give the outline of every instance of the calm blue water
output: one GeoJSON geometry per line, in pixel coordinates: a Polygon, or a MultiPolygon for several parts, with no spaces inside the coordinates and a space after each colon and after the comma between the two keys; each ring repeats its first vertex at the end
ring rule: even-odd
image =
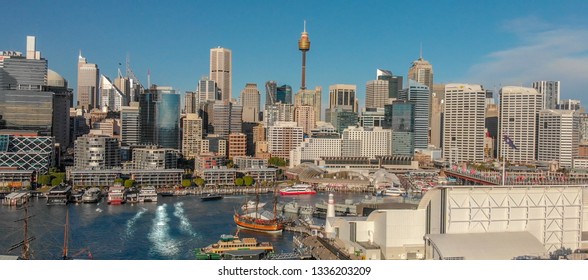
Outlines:
{"type": "MultiPolygon", "coordinates": [[[[246,200],[246,196],[226,196],[223,200],[211,201],[201,201],[196,195],[182,197],[159,197],[157,203],[124,204],[111,206],[103,201],[98,204],[71,204],[67,206],[47,206],[44,198],[32,198],[29,205],[29,214],[35,216],[30,219],[29,226],[30,235],[37,237],[31,244],[34,259],[59,259],[62,253],[66,209],[69,209],[70,230],[69,255],[83,259],[88,258],[88,250],[94,259],[118,260],[185,259],[194,259],[194,249],[206,246],[217,241],[221,234],[234,234],[237,228],[232,219],[234,209],[238,209],[246,200]]],[[[25,211],[7,206],[0,206],[0,254],[7,254],[8,248],[23,239],[23,222],[13,222],[23,217],[25,211]]],[[[240,237],[254,237],[261,241],[268,241],[274,244],[276,252],[291,252],[293,233],[287,232],[277,235],[241,230],[240,237]]],[[[320,193],[316,195],[295,196],[300,204],[313,204],[327,199],[328,193],[320,193]]],[[[346,198],[358,201],[366,195],[360,194],[335,193],[336,203],[343,203],[346,198]]],[[[274,195],[262,195],[260,201],[267,202],[266,208],[271,208],[274,195]]],[[[290,202],[294,197],[279,197],[279,203],[290,202]]],[[[324,224],[324,220],[316,218],[316,224],[324,224]]],[[[19,249],[9,254],[20,254],[19,249]]]]}

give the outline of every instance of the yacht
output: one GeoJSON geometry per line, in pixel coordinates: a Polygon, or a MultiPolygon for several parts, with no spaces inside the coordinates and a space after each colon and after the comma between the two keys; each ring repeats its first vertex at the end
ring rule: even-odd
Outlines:
{"type": "Polygon", "coordinates": [[[100,189],[96,187],[91,187],[93,188],[89,188],[83,195],[82,198],[82,202],[85,203],[95,203],[99,202],[102,197],[102,193],[100,189]]]}
{"type": "Polygon", "coordinates": [[[405,194],[405,190],[397,187],[388,187],[381,191],[382,196],[386,196],[397,197],[405,194]]]}

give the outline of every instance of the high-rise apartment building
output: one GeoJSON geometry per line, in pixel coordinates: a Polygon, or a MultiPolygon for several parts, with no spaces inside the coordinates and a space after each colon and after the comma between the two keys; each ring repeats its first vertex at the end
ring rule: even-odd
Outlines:
{"type": "Polygon", "coordinates": [[[89,111],[93,108],[99,108],[101,99],[99,89],[99,77],[100,77],[98,65],[96,64],[88,63],[86,58],[82,56],[81,50],[78,59],[78,79],[77,96],[78,106],[82,107],[89,111]]]}
{"type": "Polygon", "coordinates": [[[529,163],[535,160],[536,144],[537,115],[542,107],[542,96],[533,88],[529,88],[513,86],[505,86],[500,89],[500,103],[498,137],[497,135],[499,148],[498,157],[505,157],[510,162],[518,163],[522,164],[529,163]],[[509,136],[517,147],[517,149],[512,148],[503,140],[505,135],[509,136]]]}
{"type": "Polygon", "coordinates": [[[243,133],[230,133],[228,139],[228,158],[233,159],[231,158],[238,157],[242,157],[246,156],[247,146],[247,136],[243,133]]]}
{"type": "Polygon", "coordinates": [[[79,137],[75,140],[74,151],[74,163],[75,169],[82,170],[99,170],[110,169],[120,167],[120,151],[118,139],[113,137],[88,135],[79,137]]]}
{"type": "Polygon", "coordinates": [[[429,124],[430,102],[430,92],[429,87],[423,84],[410,79],[408,81],[407,93],[408,101],[413,102],[415,111],[414,118],[414,147],[417,149],[427,149],[429,141],[429,124]]]}
{"type": "Polygon", "coordinates": [[[389,100],[389,81],[385,80],[374,80],[366,82],[366,93],[365,108],[383,108],[385,104],[388,104],[389,100]]]}
{"type": "Polygon", "coordinates": [[[430,143],[437,148],[442,148],[442,120],[444,109],[444,98],[445,84],[434,84],[431,90],[431,102],[430,131],[430,143]]]}
{"type": "Polygon", "coordinates": [[[182,148],[181,152],[185,158],[191,159],[197,156],[200,152],[201,143],[202,137],[202,127],[203,125],[202,120],[197,114],[193,113],[189,113],[183,118],[182,123],[182,148]]]}
{"type": "Polygon", "coordinates": [[[304,135],[310,135],[311,130],[315,128],[316,124],[315,116],[313,107],[308,105],[304,105],[295,107],[294,112],[294,119],[298,126],[303,128],[304,135]]]}
{"type": "Polygon", "coordinates": [[[240,101],[243,109],[242,116],[242,122],[259,122],[260,104],[260,93],[257,87],[257,84],[253,83],[248,83],[245,87],[241,92],[240,101]]]}
{"type": "Polygon", "coordinates": [[[558,161],[560,166],[566,168],[572,168],[573,158],[578,153],[578,119],[574,111],[566,110],[548,110],[540,110],[538,120],[537,161],[558,161]]]}
{"type": "Polygon", "coordinates": [[[445,87],[445,107],[443,123],[443,155],[445,159],[451,163],[470,162],[482,162],[484,159],[485,105],[486,92],[481,85],[463,84],[447,84],[445,87]]]}
{"type": "Polygon", "coordinates": [[[221,97],[220,100],[229,101],[232,97],[232,53],[230,49],[218,47],[210,49],[210,73],[209,78],[216,82],[217,86],[221,93],[221,97]]]}
{"type": "Polygon", "coordinates": [[[278,157],[284,159],[288,159],[290,155],[290,151],[299,145],[303,140],[303,128],[297,125],[296,122],[276,122],[274,125],[267,128],[267,134],[268,150],[272,157],[278,157]]]}
{"type": "Polygon", "coordinates": [[[177,166],[177,162],[179,158],[179,154],[178,150],[174,149],[164,148],[158,148],[154,146],[149,147],[141,148],[136,148],[132,150],[133,166],[136,169],[145,169],[149,170],[158,169],[176,169],[178,165],[177,166]]]}
{"type": "Polygon", "coordinates": [[[185,91],[184,102],[184,113],[187,114],[198,114],[199,112],[199,105],[200,105],[198,93],[197,92],[187,91],[186,93],[185,91]]]}
{"type": "Polygon", "coordinates": [[[560,81],[537,81],[532,83],[532,87],[536,89],[542,95],[543,99],[542,103],[543,105],[543,109],[556,109],[560,101],[560,81]]]}

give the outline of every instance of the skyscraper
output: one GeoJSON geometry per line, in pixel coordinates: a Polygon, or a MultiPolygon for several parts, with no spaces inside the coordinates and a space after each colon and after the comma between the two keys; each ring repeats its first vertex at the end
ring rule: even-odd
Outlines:
{"type": "Polygon", "coordinates": [[[218,87],[221,92],[221,96],[220,100],[230,100],[232,97],[232,54],[230,49],[218,47],[210,49],[210,79],[216,82],[218,87]]]}
{"type": "Polygon", "coordinates": [[[374,80],[366,82],[366,93],[365,108],[384,108],[384,105],[388,103],[389,95],[389,81],[385,80],[374,80]]]}
{"type": "Polygon", "coordinates": [[[303,128],[304,134],[309,135],[312,129],[316,126],[316,122],[315,117],[314,110],[313,106],[305,105],[295,107],[294,112],[294,119],[298,126],[303,128]]]}
{"type": "Polygon", "coordinates": [[[197,92],[188,91],[185,93],[184,100],[184,113],[187,114],[198,114],[199,112],[199,106],[200,104],[198,94],[197,92]]]}
{"type": "Polygon", "coordinates": [[[257,87],[257,84],[253,83],[248,83],[242,91],[241,90],[240,102],[243,108],[242,117],[243,122],[259,122],[260,102],[260,93],[257,87]]]}
{"type": "Polygon", "coordinates": [[[301,90],[295,95],[295,99],[294,103],[295,107],[297,106],[308,105],[313,106],[315,113],[315,120],[317,121],[321,120],[320,115],[321,117],[321,103],[322,87],[318,86],[313,90],[301,90]]]}
{"type": "Polygon", "coordinates": [[[443,157],[451,163],[472,162],[482,162],[484,159],[485,105],[486,92],[481,85],[463,84],[447,84],[445,87],[445,107],[443,123],[443,157]]]}
{"type": "Polygon", "coordinates": [[[140,96],[140,106],[141,144],[152,144],[164,148],[179,149],[180,145],[180,95],[175,93],[175,90],[169,87],[159,87],[155,86],[140,96]]]}
{"type": "Polygon", "coordinates": [[[202,77],[198,82],[197,89],[197,93],[199,97],[199,104],[203,104],[208,101],[213,101],[222,99],[220,90],[216,81],[212,80],[207,77],[202,77]]]}
{"type": "Polygon", "coordinates": [[[543,100],[542,105],[543,103],[543,109],[556,109],[560,101],[560,81],[537,81],[532,83],[532,87],[536,89],[542,96],[543,100]]]}
{"type": "MultiPolygon", "coordinates": [[[[243,107],[240,105],[232,102],[219,100],[215,102],[213,106],[212,115],[212,121],[213,133],[224,139],[227,139],[230,133],[242,133],[242,115],[243,107]]],[[[210,135],[211,131],[208,132],[210,135]]]]}
{"type": "Polygon", "coordinates": [[[414,140],[415,112],[415,103],[403,100],[399,100],[385,106],[385,119],[383,128],[392,129],[392,155],[406,155],[410,156],[414,155],[414,147],[415,149],[414,140]]]}
{"type": "Polygon", "coordinates": [[[507,86],[500,89],[500,102],[498,138],[499,151],[498,156],[501,157],[505,156],[508,161],[523,164],[531,162],[535,160],[536,144],[536,123],[537,115],[542,107],[542,96],[533,88],[528,88],[512,86],[507,86]],[[504,135],[508,135],[516,145],[517,149],[510,148],[504,141],[504,135]]]}
{"type": "Polygon", "coordinates": [[[414,147],[417,149],[428,149],[429,123],[430,101],[430,90],[425,84],[419,83],[410,79],[408,81],[407,93],[408,101],[414,103],[415,116],[414,119],[414,147]]]}
{"type": "Polygon", "coordinates": [[[35,49],[36,45],[35,36],[27,36],[27,52],[25,57],[22,53],[14,51],[4,51],[0,52],[0,89],[25,90],[41,90],[42,86],[47,85],[48,65],[47,60],[41,57],[41,53],[35,49]]]}
{"type": "Polygon", "coordinates": [[[198,114],[192,113],[188,113],[182,120],[183,125],[182,134],[182,153],[184,157],[189,158],[195,158],[200,152],[200,148],[202,137],[202,119],[198,117],[198,114]]]}
{"type": "Polygon", "coordinates": [[[426,60],[422,59],[422,49],[420,55],[417,60],[413,61],[411,66],[408,72],[408,79],[413,80],[419,83],[426,85],[429,89],[433,89],[433,68],[431,64],[426,60]]]}
{"type": "Polygon", "coordinates": [[[389,86],[388,94],[388,98],[392,98],[397,99],[401,90],[402,90],[403,84],[403,77],[401,76],[396,76],[390,71],[389,70],[377,69],[377,80],[383,80],[388,81],[388,88],[389,86]]]}
{"type": "Polygon", "coordinates": [[[140,119],[139,102],[132,102],[127,106],[122,106],[120,114],[121,132],[121,144],[130,146],[134,145],[138,145],[141,143],[140,139],[140,119]]]}
{"type": "Polygon", "coordinates": [[[284,85],[277,87],[276,94],[277,101],[286,104],[292,104],[292,87],[289,85],[284,85]]]}
{"type": "Polygon", "coordinates": [[[341,108],[341,109],[358,113],[358,101],[356,95],[356,85],[340,84],[337,84],[329,86],[329,97],[330,95],[329,104],[329,109],[334,110],[337,108],[341,108]]]}
{"type": "Polygon", "coordinates": [[[265,85],[266,93],[265,105],[272,105],[276,103],[277,101],[277,85],[276,81],[267,81],[265,85]]]}
{"type": "Polygon", "coordinates": [[[107,107],[109,111],[120,112],[122,106],[128,103],[126,97],[111,81],[107,76],[101,75],[100,86],[101,106],[107,107]]]}
{"type": "Polygon", "coordinates": [[[94,108],[99,108],[100,104],[99,81],[99,69],[97,64],[88,63],[86,58],[82,56],[81,50],[78,59],[78,88],[77,93],[78,99],[78,105],[84,108],[89,111],[94,108]]]}

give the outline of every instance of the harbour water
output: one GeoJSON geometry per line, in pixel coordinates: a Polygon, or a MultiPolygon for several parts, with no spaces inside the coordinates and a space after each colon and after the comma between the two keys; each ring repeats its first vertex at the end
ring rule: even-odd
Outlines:
{"type": "MultiPolygon", "coordinates": [[[[221,234],[234,234],[237,229],[232,215],[249,197],[237,195],[233,196],[227,195],[224,199],[212,201],[201,201],[198,196],[159,197],[157,203],[145,203],[114,205],[108,205],[104,199],[98,204],[70,204],[66,206],[47,206],[45,198],[31,198],[29,205],[29,214],[34,216],[29,219],[29,234],[36,238],[31,244],[34,259],[60,259],[62,255],[66,209],[69,209],[69,255],[79,259],[132,260],[145,260],[160,259],[175,260],[194,259],[194,249],[206,246],[217,241],[221,234]]],[[[13,222],[22,218],[25,212],[14,207],[0,206],[0,254],[4,254],[13,245],[23,240],[23,222],[13,222]]],[[[271,234],[240,230],[239,237],[254,237],[261,241],[273,242],[276,253],[293,251],[292,241],[293,233],[271,234]]],[[[311,204],[327,200],[328,193],[319,193],[315,195],[302,195],[294,198],[302,205],[311,204]]],[[[350,193],[335,193],[336,203],[343,203],[347,198],[359,202],[366,194],[350,193]]],[[[266,209],[271,210],[274,195],[260,195],[260,201],[267,202],[266,209]]],[[[279,203],[288,203],[293,197],[279,197],[279,203]]],[[[315,218],[315,224],[324,224],[324,219],[315,218]]],[[[18,248],[10,254],[19,254],[18,248]]]]}

